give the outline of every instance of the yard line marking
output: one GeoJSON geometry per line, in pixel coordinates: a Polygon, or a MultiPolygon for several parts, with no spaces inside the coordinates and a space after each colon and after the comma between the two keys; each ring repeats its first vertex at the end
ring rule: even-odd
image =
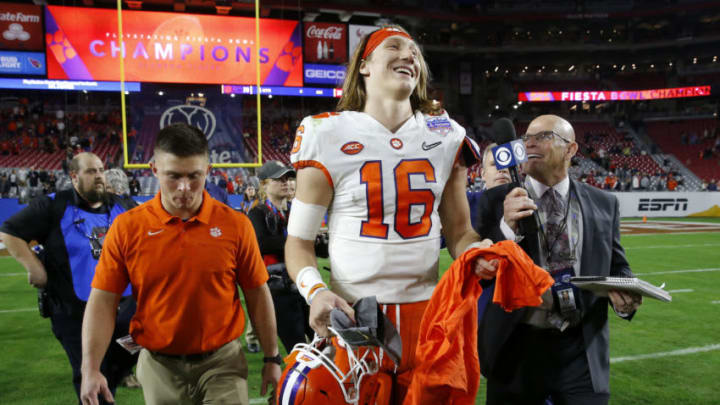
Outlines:
{"type": "Polygon", "coordinates": [[[249,404],[264,404],[268,403],[268,398],[264,398],[260,397],[261,398],[252,398],[249,400],[249,404]]]}
{"type": "Polygon", "coordinates": [[[610,360],[610,364],[621,362],[648,359],[652,359],[671,356],[677,356],[686,355],[717,350],[720,350],[720,344],[714,344],[701,347],[694,347],[665,352],[652,353],[633,356],[628,356],[612,358],[610,360]]]}
{"type": "Polygon", "coordinates": [[[708,231],[703,230],[703,231],[685,232],[681,232],[651,233],[631,233],[633,234],[623,233],[621,238],[625,238],[639,236],[653,236],[684,235],[689,235],[707,233],[718,233],[718,230],[706,230],[708,231]]]}
{"type": "Polygon", "coordinates": [[[706,244],[700,244],[678,245],[665,245],[647,246],[625,247],[625,250],[642,249],[662,249],[683,248],[706,247],[720,246],[720,243],[708,243],[706,244]]]}
{"type": "Polygon", "coordinates": [[[711,301],[711,304],[720,304],[720,300],[714,300],[716,301],[711,301]]]}
{"type": "Polygon", "coordinates": [[[666,292],[671,293],[685,293],[694,292],[694,290],[692,289],[678,289],[674,290],[669,290],[666,292]]]}
{"type": "Polygon", "coordinates": [[[705,269],[691,269],[677,270],[667,271],[648,273],[636,273],[635,276],[643,276],[653,275],[672,274],[685,273],[704,272],[709,272],[720,271],[720,268],[707,268],[705,269]]]}
{"type": "Polygon", "coordinates": [[[19,276],[27,274],[28,273],[0,273],[0,276],[19,276]]]}
{"type": "Polygon", "coordinates": [[[22,308],[20,309],[4,310],[0,310],[0,313],[5,313],[24,312],[35,311],[38,309],[36,308],[22,308]]]}

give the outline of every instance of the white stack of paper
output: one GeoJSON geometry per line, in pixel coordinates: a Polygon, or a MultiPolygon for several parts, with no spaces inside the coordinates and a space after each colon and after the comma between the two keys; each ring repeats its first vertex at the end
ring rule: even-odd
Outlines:
{"type": "Polygon", "coordinates": [[[571,277],[570,282],[579,288],[591,291],[597,295],[606,296],[609,290],[617,290],[634,292],[638,294],[666,302],[671,302],[672,298],[670,294],[660,287],[654,286],[638,278],[619,277],[587,276],[571,277]]]}

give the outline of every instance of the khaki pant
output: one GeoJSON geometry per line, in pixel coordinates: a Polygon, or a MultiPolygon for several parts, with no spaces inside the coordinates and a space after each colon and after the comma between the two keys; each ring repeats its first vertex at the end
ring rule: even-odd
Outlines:
{"type": "Polygon", "coordinates": [[[247,382],[248,368],[239,338],[223,346],[207,358],[200,360],[189,360],[154,354],[145,349],[140,352],[137,368],[137,377],[142,386],[145,401],[147,405],[212,404],[236,404],[245,405],[249,404],[247,382]]]}

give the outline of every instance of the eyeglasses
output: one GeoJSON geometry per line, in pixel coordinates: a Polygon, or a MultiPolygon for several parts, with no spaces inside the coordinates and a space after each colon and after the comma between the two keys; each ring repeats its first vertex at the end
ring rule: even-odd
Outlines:
{"type": "Polygon", "coordinates": [[[565,138],[553,131],[542,131],[535,134],[525,134],[520,137],[521,140],[526,143],[531,139],[529,138],[535,138],[535,140],[539,142],[551,140],[555,135],[566,143],[570,143],[573,142],[565,138]]]}

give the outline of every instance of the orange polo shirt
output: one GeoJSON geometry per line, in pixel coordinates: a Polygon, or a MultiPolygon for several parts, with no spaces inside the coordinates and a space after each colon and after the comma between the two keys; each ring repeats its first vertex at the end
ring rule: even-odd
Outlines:
{"type": "Polygon", "coordinates": [[[137,305],[137,311],[130,323],[130,333],[136,342],[149,350],[170,354],[194,354],[214,350],[243,334],[245,320],[239,297],[237,283],[245,290],[262,286],[268,278],[252,225],[247,217],[216,201],[204,190],[202,204],[198,213],[186,221],[171,215],[163,209],[159,192],[152,200],[120,215],[113,223],[106,237],[101,257],[91,287],[120,294],[130,282],[137,305]]]}

